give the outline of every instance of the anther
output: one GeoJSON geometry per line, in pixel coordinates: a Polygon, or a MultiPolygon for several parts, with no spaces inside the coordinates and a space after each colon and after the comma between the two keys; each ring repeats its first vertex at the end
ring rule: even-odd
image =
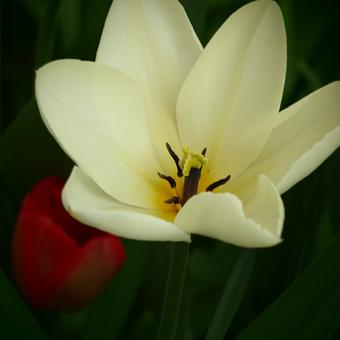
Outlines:
{"type": "Polygon", "coordinates": [[[176,188],[176,182],[171,176],[167,176],[159,172],[157,172],[158,176],[162,179],[166,180],[170,185],[171,188],[176,188]]]}
{"type": "Polygon", "coordinates": [[[177,169],[177,175],[178,177],[182,177],[183,176],[183,172],[180,166],[180,160],[176,153],[173,151],[169,143],[166,143],[166,146],[169,153],[173,159],[176,165],[177,169]]]}
{"type": "Polygon", "coordinates": [[[204,156],[206,156],[207,148],[206,147],[202,150],[201,154],[204,156]]]}
{"type": "Polygon", "coordinates": [[[215,182],[214,182],[207,187],[206,190],[207,191],[212,191],[218,187],[223,185],[227,183],[230,180],[231,176],[232,175],[228,175],[228,176],[215,182]]]}
{"type": "Polygon", "coordinates": [[[166,204],[180,204],[180,200],[178,196],[175,196],[171,197],[171,198],[164,201],[166,204]]]}

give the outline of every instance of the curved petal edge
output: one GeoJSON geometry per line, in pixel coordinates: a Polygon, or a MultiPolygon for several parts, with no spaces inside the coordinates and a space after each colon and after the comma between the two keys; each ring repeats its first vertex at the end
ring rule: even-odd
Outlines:
{"type": "Polygon", "coordinates": [[[244,203],[236,196],[230,193],[216,193],[206,192],[193,196],[185,205],[176,217],[175,224],[188,233],[194,233],[218,239],[225,242],[238,246],[252,248],[273,246],[281,242],[281,234],[284,217],[284,210],[282,201],[276,189],[271,182],[266,176],[260,176],[257,189],[253,196],[248,202],[244,203]]]}
{"type": "Polygon", "coordinates": [[[78,167],[74,167],[73,171],[64,188],[62,195],[62,199],[65,209],[74,217],[83,223],[118,236],[138,240],[161,241],[179,241],[190,242],[190,235],[184,232],[171,222],[175,216],[170,212],[145,209],[126,205],[115,200],[109,196],[104,192],[78,167]]]}
{"type": "Polygon", "coordinates": [[[338,127],[333,130],[324,136],[322,140],[321,140],[315,144],[298,159],[293,163],[289,169],[281,179],[277,185],[278,188],[281,194],[287,191],[298,182],[302,179],[310,174],[322,163],[339,147],[340,143],[340,127],[338,127]],[[308,168],[305,166],[308,165],[308,168]]]}

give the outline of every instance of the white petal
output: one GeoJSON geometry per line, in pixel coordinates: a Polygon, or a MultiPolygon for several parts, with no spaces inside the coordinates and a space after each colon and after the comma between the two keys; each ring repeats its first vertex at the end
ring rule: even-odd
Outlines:
{"type": "Polygon", "coordinates": [[[136,80],[144,94],[148,105],[148,114],[150,115],[149,126],[158,155],[166,172],[173,168],[173,162],[166,152],[165,143],[169,142],[178,152],[179,146],[175,112],[178,93],[187,74],[201,52],[201,46],[195,34],[183,8],[177,0],[114,0],[107,18],[97,53],[96,61],[106,64],[125,72],[136,80]]]}
{"type": "Polygon", "coordinates": [[[207,146],[208,152],[210,174],[213,181],[222,178],[229,174],[235,176],[255,158],[262,148],[272,129],[272,118],[278,113],[283,90],[286,66],[286,39],[283,19],[279,8],[274,1],[259,0],[251,3],[243,7],[232,15],[224,24],[214,36],[195,64],[188,76],[181,91],[178,102],[178,122],[181,140],[198,152],[207,146]]]}
{"type": "Polygon", "coordinates": [[[244,247],[267,247],[275,245],[279,243],[282,230],[284,215],[284,208],[279,194],[274,186],[266,176],[260,176],[256,191],[248,202],[244,204],[238,197],[230,193],[217,193],[205,192],[194,196],[185,204],[176,217],[175,224],[188,233],[194,233],[218,239],[231,244],[244,247]]]}
{"type": "Polygon", "coordinates": [[[142,99],[133,80],[121,72],[103,65],[75,60],[60,60],[48,64],[37,71],[36,86],[36,95],[41,114],[46,124],[54,136],[69,155],[104,191],[124,203],[150,208],[167,205],[162,202],[173,193],[167,191],[167,186],[156,176],[160,166],[157,160],[148,131],[142,99]]]}
{"type": "Polygon", "coordinates": [[[279,114],[276,127],[273,131],[271,136],[258,158],[235,182],[231,183],[231,189],[237,188],[244,191],[250,186],[249,184],[261,173],[266,173],[278,187],[281,194],[288,190],[299,181],[308,175],[314,170],[333,152],[340,146],[340,82],[334,82],[318,90],[289,107],[279,114]]]}
{"type": "Polygon", "coordinates": [[[75,167],[64,188],[62,196],[64,206],[68,210],[70,214],[83,223],[113,234],[123,237],[140,240],[165,241],[181,241],[190,242],[190,236],[182,231],[171,222],[174,218],[175,213],[138,208],[125,205],[114,200],[106,194],[86,175],[79,168],[75,167]]]}

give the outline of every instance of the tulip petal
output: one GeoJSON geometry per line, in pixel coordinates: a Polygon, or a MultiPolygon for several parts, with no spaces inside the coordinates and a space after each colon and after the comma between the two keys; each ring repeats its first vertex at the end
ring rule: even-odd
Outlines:
{"type": "Polygon", "coordinates": [[[231,183],[231,189],[238,187],[245,191],[249,188],[254,180],[260,173],[264,173],[270,177],[273,182],[277,185],[281,194],[288,190],[299,181],[310,174],[314,170],[333,152],[340,146],[340,115],[339,111],[340,103],[340,82],[336,81],[316,91],[284,110],[278,115],[276,127],[258,158],[235,182],[231,183]]]}
{"type": "MultiPolygon", "coordinates": [[[[64,279],[63,284],[59,286],[55,293],[51,298],[50,304],[53,308],[63,310],[75,310],[85,306],[92,301],[104,288],[123,263],[125,258],[125,250],[119,239],[109,234],[104,234],[103,236],[95,238],[86,243],[83,247],[79,247],[72,258],[67,260],[72,264],[64,279]]],[[[63,263],[59,260],[58,264],[65,267],[65,263],[63,263]]]]}
{"type": "Polygon", "coordinates": [[[119,202],[114,200],[103,192],[80,168],[75,167],[63,190],[62,198],[64,206],[73,217],[86,224],[118,236],[139,240],[162,241],[181,241],[190,242],[190,236],[171,223],[175,216],[175,212],[143,209],[125,205],[119,202]]]}
{"type": "Polygon", "coordinates": [[[283,90],[286,66],[286,37],[283,19],[278,5],[273,1],[259,0],[251,3],[243,7],[232,15],[223,25],[213,37],[195,64],[188,76],[179,95],[177,113],[180,136],[183,144],[187,144],[197,152],[207,147],[207,155],[209,159],[209,169],[212,180],[217,180],[228,175],[235,176],[256,158],[270,134],[275,113],[278,113],[283,90]]]}
{"type": "Polygon", "coordinates": [[[114,236],[86,226],[71,218],[62,206],[61,194],[65,181],[57,177],[51,176],[38,182],[30,193],[26,195],[20,211],[14,232],[12,252],[13,268],[19,287],[33,306],[40,308],[62,310],[69,310],[83,307],[91,301],[101,290],[123,263],[125,256],[125,250],[119,239],[114,236]]]}
{"type": "Polygon", "coordinates": [[[194,196],[185,204],[176,217],[175,224],[188,233],[194,233],[218,239],[231,244],[244,247],[266,247],[273,246],[279,243],[282,230],[284,215],[284,207],[280,196],[276,188],[266,176],[262,175],[259,179],[257,188],[255,192],[248,202],[244,203],[236,196],[230,193],[217,193],[205,192],[194,196]]]}
{"type": "Polygon", "coordinates": [[[50,131],[64,149],[77,164],[107,193],[123,202],[142,207],[153,208],[167,205],[163,203],[173,192],[157,176],[160,166],[154,151],[148,131],[148,125],[139,91],[133,80],[121,72],[100,64],[75,60],[60,60],[48,64],[37,71],[36,86],[36,94],[39,107],[42,117],[50,131]]]}
{"type": "Polygon", "coordinates": [[[187,74],[201,52],[202,47],[187,17],[183,8],[177,0],[115,0],[108,14],[97,53],[96,62],[102,63],[118,69],[128,74],[136,80],[144,94],[148,107],[148,114],[150,115],[149,126],[155,146],[166,172],[174,167],[166,152],[165,143],[169,142],[175,149],[179,150],[179,145],[175,112],[178,93],[187,74]]]}

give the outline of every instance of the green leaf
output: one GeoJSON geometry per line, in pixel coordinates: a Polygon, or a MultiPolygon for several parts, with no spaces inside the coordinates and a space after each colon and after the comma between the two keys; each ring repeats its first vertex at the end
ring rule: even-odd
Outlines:
{"type": "MultiPolygon", "coordinates": [[[[107,15],[110,7],[112,3],[112,0],[104,0],[98,1],[86,0],[82,0],[81,3],[83,7],[81,13],[74,13],[74,15],[80,16],[79,20],[81,21],[81,30],[78,35],[77,43],[74,52],[77,57],[81,56],[81,59],[90,60],[94,60],[96,55],[96,50],[98,46],[105,21],[107,15]]],[[[63,0],[69,2],[69,0],[63,0]]]]}
{"type": "Polygon", "coordinates": [[[66,0],[63,0],[60,5],[59,14],[58,28],[60,32],[60,41],[58,47],[63,46],[63,51],[67,56],[71,56],[74,48],[81,37],[80,35],[82,31],[82,25],[83,11],[82,4],[85,2],[82,0],[74,0],[70,1],[66,0]]]}
{"type": "Polygon", "coordinates": [[[0,142],[0,184],[1,188],[0,197],[0,223],[1,227],[0,234],[0,262],[4,271],[9,271],[10,263],[10,246],[17,213],[24,195],[31,190],[32,186],[39,180],[48,175],[58,175],[63,177],[67,176],[71,169],[72,165],[70,161],[48,132],[41,119],[34,100],[31,100],[24,108],[16,119],[5,132],[0,142]]]}
{"type": "Polygon", "coordinates": [[[157,323],[155,316],[150,310],[146,310],[143,314],[142,312],[140,316],[132,325],[129,325],[126,336],[123,338],[131,340],[150,339],[155,339],[156,337],[157,323]]]}
{"type": "Polygon", "coordinates": [[[199,38],[201,36],[204,26],[206,18],[207,10],[207,3],[206,1],[202,1],[198,2],[194,0],[180,0],[181,3],[185,9],[189,17],[190,21],[193,26],[195,31],[199,38]]]}
{"type": "Polygon", "coordinates": [[[36,54],[36,59],[35,63],[36,67],[39,67],[51,60],[53,54],[55,42],[56,29],[57,25],[59,8],[60,4],[60,0],[50,0],[44,2],[44,10],[42,14],[41,26],[39,32],[36,54]]]}
{"type": "Polygon", "coordinates": [[[127,260],[118,274],[90,308],[88,317],[85,323],[84,336],[84,340],[98,340],[96,339],[106,340],[119,339],[120,334],[126,322],[131,309],[136,298],[148,263],[150,243],[134,241],[126,241],[127,260]]]}
{"type": "Polygon", "coordinates": [[[0,144],[0,175],[6,183],[8,191],[15,195],[16,199],[20,200],[25,193],[30,190],[33,184],[38,180],[48,175],[54,175],[65,176],[70,172],[72,164],[66,155],[54,140],[41,120],[35,100],[31,100],[16,119],[5,132],[0,144]]]}
{"type": "Polygon", "coordinates": [[[340,217],[339,200],[338,200],[340,189],[339,173],[340,163],[340,149],[338,149],[329,159],[327,162],[328,166],[326,175],[327,179],[326,186],[326,191],[328,195],[328,201],[333,232],[336,233],[340,231],[340,217]]]}
{"type": "Polygon", "coordinates": [[[247,340],[260,338],[268,340],[273,339],[277,340],[296,339],[306,339],[311,340],[324,339],[325,334],[328,334],[329,339],[333,338],[331,333],[336,331],[334,325],[339,325],[340,317],[339,311],[340,301],[340,263],[339,259],[340,239],[340,233],[332,242],[317,260],[311,265],[307,269],[281,296],[247,327],[237,338],[237,340],[247,340]]]}
{"type": "Polygon", "coordinates": [[[11,268],[11,251],[12,235],[15,222],[14,222],[16,214],[17,208],[10,196],[6,191],[6,184],[0,176],[0,188],[1,186],[0,195],[0,257],[0,267],[6,272],[10,272],[11,268]]]}
{"type": "Polygon", "coordinates": [[[223,339],[234,316],[238,308],[241,301],[249,279],[249,277],[253,268],[255,255],[253,250],[245,249],[241,254],[236,262],[227,282],[211,324],[209,328],[205,340],[216,340],[223,339]]]}
{"type": "Polygon", "coordinates": [[[49,339],[22,300],[15,289],[2,271],[0,271],[0,318],[1,322],[0,333],[0,338],[8,340],[15,339],[25,339],[45,340],[49,339]]]}
{"type": "Polygon", "coordinates": [[[194,339],[202,339],[210,325],[226,283],[235,264],[243,249],[215,240],[196,236],[194,236],[192,244],[192,252],[191,250],[185,297],[185,302],[189,304],[186,317],[181,319],[182,327],[186,328],[185,333],[189,329],[194,339]]]}
{"type": "Polygon", "coordinates": [[[39,19],[40,14],[41,10],[42,2],[41,0],[20,0],[20,2],[31,15],[37,20],[39,19]]]}

